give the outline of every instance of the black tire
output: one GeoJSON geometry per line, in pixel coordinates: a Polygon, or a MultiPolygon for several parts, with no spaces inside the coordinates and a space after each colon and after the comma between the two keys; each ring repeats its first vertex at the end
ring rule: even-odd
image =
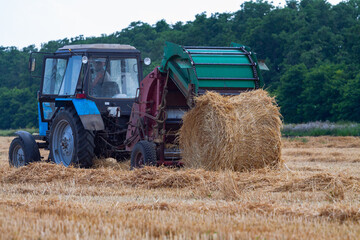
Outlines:
{"type": "Polygon", "coordinates": [[[19,137],[17,137],[11,142],[9,150],[9,163],[10,167],[19,167],[24,166],[32,162],[40,161],[40,154],[36,144],[32,147],[32,143],[25,143],[23,139],[19,137]]]}
{"type": "Polygon", "coordinates": [[[67,167],[70,166],[82,167],[87,168],[92,166],[93,162],[95,144],[94,143],[94,133],[91,131],[85,130],[81,121],[74,108],[69,108],[60,110],[52,123],[51,127],[49,143],[50,153],[50,159],[57,164],[62,164],[67,167]]]}
{"type": "Polygon", "coordinates": [[[131,156],[131,169],[138,168],[140,168],[144,166],[152,166],[156,165],[157,161],[156,150],[156,146],[154,143],[147,141],[138,141],[140,142],[136,143],[132,151],[131,156]]]}

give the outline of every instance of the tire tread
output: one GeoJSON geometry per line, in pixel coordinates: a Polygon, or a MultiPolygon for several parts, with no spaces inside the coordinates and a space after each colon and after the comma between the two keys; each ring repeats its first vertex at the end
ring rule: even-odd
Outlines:
{"type": "Polygon", "coordinates": [[[143,167],[141,166],[137,166],[137,164],[135,161],[135,156],[140,150],[144,156],[144,165],[147,166],[152,166],[156,165],[157,159],[156,150],[156,146],[153,142],[145,141],[147,140],[142,140],[135,144],[131,156],[131,169],[136,168],[143,167]]]}

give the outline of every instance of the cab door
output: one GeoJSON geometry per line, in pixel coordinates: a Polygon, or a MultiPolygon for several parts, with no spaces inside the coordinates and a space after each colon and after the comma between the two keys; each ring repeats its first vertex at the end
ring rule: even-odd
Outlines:
{"type": "Polygon", "coordinates": [[[69,58],[62,58],[48,57],[45,59],[43,77],[40,94],[39,101],[40,105],[41,119],[43,122],[47,122],[51,120],[57,108],[55,105],[55,99],[61,97],[71,97],[75,95],[76,88],[78,84],[80,76],[82,65],[81,56],[72,56],[69,58]]]}

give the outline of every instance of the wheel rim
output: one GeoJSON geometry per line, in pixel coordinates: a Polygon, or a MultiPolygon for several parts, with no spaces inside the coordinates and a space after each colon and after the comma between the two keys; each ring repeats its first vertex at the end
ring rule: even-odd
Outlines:
{"type": "Polygon", "coordinates": [[[55,163],[59,164],[62,163],[63,165],[67,167],[71,164],[74,150],[74,141],[73,132],[71,127],[69,123],[65,120],[62,120],[57,123],[52,138],[52,146],[53,156],[55,163]]]}
{"type": "Polygon", "coordinates": [[[143,155],[140,151],[136,153],[135,158],[135,167],[140,167],[144,165],[144,157],[143,155]]]}
{"type": "Polygon", "coordinates": [[[16,145],[18,146],[14,146],[16,147],[14,148],[12,157],[14,166],[17,167],[24,166],[25,164],[25,155],[23,150],[21,146],[20,145],[16,145]]]}

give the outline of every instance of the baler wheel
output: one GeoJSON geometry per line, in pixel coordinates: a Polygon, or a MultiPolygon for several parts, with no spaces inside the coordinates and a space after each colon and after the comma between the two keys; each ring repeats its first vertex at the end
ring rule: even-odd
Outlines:
{"type": "Polygon", "coordinates": [[[74,108],[69,109],[61,110],[57,115],[54,120],[51,127],[50,140],[50,158],[57,164],[62,164],[67,167],[71,165],[82,167],[92,167],[92,160],[94,156],[94,150],[95,146],[94,141],[94,136],[93,132],[85,130],[79,117],[74,108]]]}
{"type": "Polygon", "coordinates": [[[155,144],[151,142],[144,140],[137,143],[136,143],[132,151],[131,156],[131,169],[138,168],[140,168],[144,166],[155,166],[157,161],[155,144]]]}

